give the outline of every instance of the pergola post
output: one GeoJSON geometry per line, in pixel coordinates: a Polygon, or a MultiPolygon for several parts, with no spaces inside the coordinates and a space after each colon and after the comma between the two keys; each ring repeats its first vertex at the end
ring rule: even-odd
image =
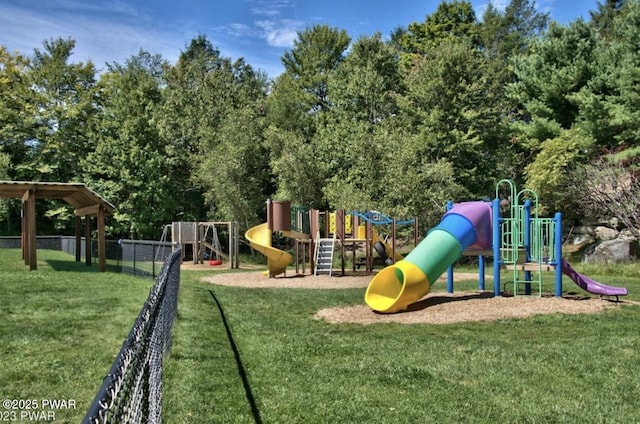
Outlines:
{"type": "Polygon", "coordinates": [[[75,261],[80,263],[81,259],[81,249],[82,227],[82,217],[77,215],[75,217],[75,261]]]}
{"type": "Polygon", "coordinates": [[[85,215],[85,263],[88,267],[92,264],[91,251],[91,215],[85,215]]]}
{"type": "Polygon", "coordinates": [[[21,214],[21,252],[23,260],[25,265],[28,265],[27,256],[28,247],[27,228],[27,217],[26,219],[27,211],[27,205],[26,201],[22,200],[21,205],[22,205],[21,214]]]}
{"type": "Polygon", "coordinates": [[[105,210],[103,205],[99,205],[98,209],[97,218],[98,242],[98,248],[99,272],[105,272],[106,268],[106,251],[105,228],[105,210]]]}
{"type": "Polygon", "coordinates": [[[23,256],[25,261],[25,265],[29,265],[30,270],[37,270],[36,237],[35,194],[35,189],[28,189],[24,194],[22,198],[23,210],[23,256]]]}

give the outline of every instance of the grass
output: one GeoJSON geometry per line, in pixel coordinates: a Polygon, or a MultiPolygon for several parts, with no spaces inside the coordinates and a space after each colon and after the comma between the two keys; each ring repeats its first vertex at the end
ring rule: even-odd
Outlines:
{"type": "MultiPolygon", "coordinates": [[[[640,336],[638,329],[640,307],[626,306],[594,315],[540,315],[531,318],[444,325],[334,325],[312,318],[319,308],[363,303],[364,290],[254,289],[214,286],[198,282],[199,273],[183,273],[178,321],[175,326],[173,350],[165,376],[165,420],[172,423],[328,423],[398,423],[435,422],[441,423],[548,422],[593,422],[624,423],[640,421],[636,400],[640,398],[640,336]]],[[[594,275],[604,283],[628,286],[632,300],[640,300],[640,278],[594,275]]],[[[456,290],[472,289],[478,283],[456,284],[456,290]]],[[[566,279],[565,291],[581,291],[566,279]]],[[[552,276],[545,280],[545,288],[552,292],[552,276]]],[[[439,283],[434,290],[445,290],[447,285],[439,283]]]]}
{"type": "Polygon", "coordinates": [[[0,377],[0,399],[34,399],[41,403],[42,399],[63,399],[75,401],[75,409],[55,411],[55,422],[60,423],[77,423],[83,418],[148,295],[152,280],[111,273],[99,273],[96,266],[88,267],[83,263],[76,263],[70,255],[58,251],[38,250],[38,271],[31,271],[22,263],[20,250],[0,249],[0,256],[0,377]]]}
{"type": "MultiPolygon", "coordinates": [[[[431,421],[441,423],[536,423],[639,422],[640,364],[640,308],[634,304],[591,315],[539,315],[532,318],[442,325],[356,324],[333,325],[312,318],[319,308],[363,303],[364,289],[324,290],[298,289],[255,289],[209,285],[199,281],[202,272],[183,272],[172,353],[165,367],[164,423],[411,423],[431,421]]],[[[5,399],[75,399],[77,409],[56,411],[56,422],[79,422],[84,415],[147,296],[152,280],[96,271],[61,252],[39,251],[38,271],[30,271],[21,263],[19,250],[0,250],[0,398],[5,399]]],[[[604,283],[629,287],[629,300],[640,301],[639,266],[597,269],[615,274],[585,273],[604,283]]],[[[455,290],[475,289],[477,282],[456,283],[455,290]]],[[[581,291],[565,278],[565,291],[581,291]]],[[[553,291],[551,275],[545,282],[545,290],[553,291]]],[[[438,283],[433,290],[444,291],[447,285],[438,283]]]]}

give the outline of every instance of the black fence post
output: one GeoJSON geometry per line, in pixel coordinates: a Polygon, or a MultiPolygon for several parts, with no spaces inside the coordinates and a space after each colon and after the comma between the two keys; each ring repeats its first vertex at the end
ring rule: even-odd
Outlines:
{"type": "Polygon", "coordinates": [[[155,253],[156,247],[155,243],[152,243],[152,253],[151,257],[152,263],[152,275],[154,279],[156,278],[155,267],[155,253]]]}

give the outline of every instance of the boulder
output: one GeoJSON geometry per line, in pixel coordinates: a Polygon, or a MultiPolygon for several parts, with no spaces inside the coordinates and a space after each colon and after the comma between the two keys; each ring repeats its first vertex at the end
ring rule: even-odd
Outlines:
{"type": "Polygon", "coordinates": [[[572,226],[570,229],[572,234],[580,235],[593,236],[595,235],[595,226],[583,225],[579,225],[581,226],[572,226]]]}
{"type": "Polygon", "coordinates": [[[618,238],[610,240],[606,240],[586,250],[583,262],[588,263],[607,263],[630,262],[638,259],[638,255],[640,252],[640,245],[637,238],[618,238]]]}
{"type": "Polygon", "coordinates": [[[578,246],[586,244],[591,243],[595,240],[591,236],[584,234],[577,234],[573,236],[572,236],[569,242],[572,245],[578,245],[578,246]]]}
{"type": "Polygon", "coordinates": [[[612,240],[618,237],[619,233],[618,231],[612,228],[603,226],[597,226],[594,231],[595,233],[595,237],[599,240],[603,241],[612,240]]]}
{"type": "Polygon", "coordinates": [[[628,236],[631,234],[626,234],[611,227],[602,225],[594,226],[583,225],[583,226],[573,226],[567,236],[567,243],[574,246],[590,244],[599,241],[606,241],[628,236]]]}

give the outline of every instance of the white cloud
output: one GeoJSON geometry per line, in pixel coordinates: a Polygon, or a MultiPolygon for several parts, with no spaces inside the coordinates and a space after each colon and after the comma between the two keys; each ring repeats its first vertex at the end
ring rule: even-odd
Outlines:
{"type": "Polygon", "coordinates": [[[110,3],[108,7],[93,5],[89,2],[77,2],[73,0],[55,0],[42,7],[35,4],[20,5],[0,4],[0,27],[4,28],[0,33],[0,44],[6,46],[9,51],[19,51],[24,55],[31,55],[34,49],[42,49],[42,41],[59,38],[70,38],[76,41],[72,61],[92,61],[98,69],[103,68],[106,62],[123,62],[143,49],[153,54],[160,53],[164,58],[172,61],[176,59],[187,38],[185,32],[179,29],[159,26],[126,4],[118,2],[110,3]]]}
{"type": "MultiPolygon", "coordinates": [[[[554,4],[557,0],[537,0],[535,3],[535,7],[538,12],[543,13],[549,13],[553,8],[554,4]]],[[[490,3],[497,9],[503,13],[509,4],[511,0],[490,0],[490,3]]],[[[477,3],[474,9],[476,13],[476,17],[480,20],[488,6],[489,2],[484,2],[480,3],[477,3]]]]}
{"type": "Polygon", "coordinates": [[[251,12],[255,15],[262,16],[275,17],[280,15],[284,9],[292,8],[294,6],[292,0],[254,0],[251,2],[255,4],[255,6],[251,7],[251,12]]]}
{"type": "Polygon", "coordinates": [[[536,3],[536,8],[539,12],[544,13],[549,13],[553,12],[556,7],[555,2],[556,4],[556,0],[538,0],[536,3]]]}
{"type": "Polygon", "coordinates": [[[261,16],[274,17],[281,15],[281,11],[277,9],[265,9],[256,7],[251,9],[251,13],[255,15],[261,16]]]}
{"type": "Polygon", "coordinates": [[[477,3],[474,7],[474,11],[478,20],[482,20],[482,18],[490,2],[493,6],[494,7],[501,12],[504,12],[506,8],[509,3],[509,0],[491,0],[488,2],[477,3]]]}
{"type": "Polygon", "coordinates": [[[495,8],[503,12],[509,3],[509,1],[507,0],[492,0],[491,2],[495,8]]]}
{"type": "Polygon", "coordinates": [[[292,47],[298,36],[298,32],[301,28],[303,24],[300,21],[286,20],[270,21],[265,20],[261,21],[256,21],[255,23],[262,31],[261,35],[267,42],[270,46],[277,47],[292,47]]]}
{"type": "Polygon", "coordinates": [[[0,0],[0,44],[12,52],[17,51],[26,56],[31,56],[34,49],[43,49],[42,41],[59,38],[76,40],[71,62],[86,62],[91,60],[100,72],[106,69],[105,63],[123,63],[142,49],[153,54],[159,54],[174,64],[191,39],[198,34],[206,34],[225,56],[233,58],[244,57],[252,66],[265,70],[272,76],[279,75],[282,67],[278,59],[283,50],[292,47],[299,30],[306,26],[302,20],[286,19],[295,14],[295,0],[246,0],[250,7],[236,22],[204,21],[198,16],[191,16],[188,23],[175,17],[166,19],[160,13],[157,17],[152,9],[144,9],[135,2],[120,0],[98,1],[74,0],[20,0],[12,1],[0,0]]]}
{"type": "Polygon", "coordinates": [[[246,24],[240,23],[233,23],[220,28],[216,29],[227,34],[234,37],[256,36],[256,31],[250,26],[246,24]]]}

